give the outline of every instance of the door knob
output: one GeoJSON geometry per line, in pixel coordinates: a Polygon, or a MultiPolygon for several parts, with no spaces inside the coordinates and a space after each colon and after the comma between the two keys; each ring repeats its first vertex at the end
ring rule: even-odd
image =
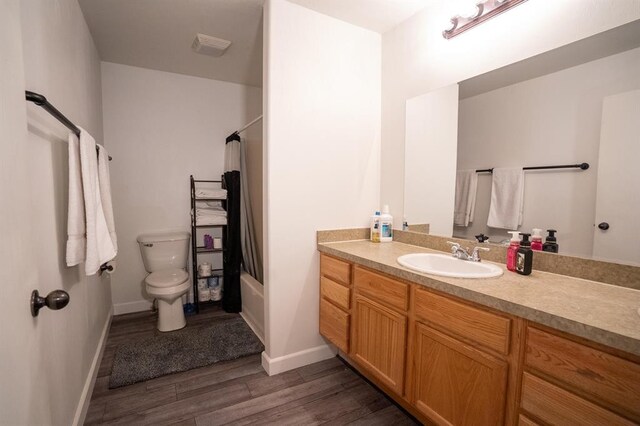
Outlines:
{"type": "Polygon", "coordinates": [[[608,230],[610,226],[609,225],[607,222],[600,222],[602,223],[598,224],[598,228],[602,230],[608,230]]]}
{"type": "Polygon", "coordinates": [[[44,298],[40,296],[38,290],[33,290],[31,297],[31,312],[33,317],[38,316],[39,310],[45,306],[53,310],[58,310],[64,308],[69,302],[70,298],[68,293],[63,290],[55,290],[51,292],[44,298]]]}

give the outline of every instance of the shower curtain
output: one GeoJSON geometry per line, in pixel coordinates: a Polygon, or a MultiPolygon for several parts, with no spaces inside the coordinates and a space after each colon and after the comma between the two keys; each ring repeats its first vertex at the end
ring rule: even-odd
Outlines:
{"type": "Polygon", "coordinates": [[[222,303],[223,309],[227,312],[241,312],[242,306],[240,287],[240,266],[244,264],[244,269],[260,282],[262,282],[260,261],[257,254],[247,182],[246,171],[245,150],[241,143],[240,135],[234,133],[226,139],[225,156],[224,180],[227,191],[227,228],[226,249],[223,256],[224,276],[224,287],[222,303]]]}
{"type": "Polygon", "coordinates": [[[242,305],[240,289],[241,242],[240,227],[240,137],[235,133],[227,138],[225,150],[224,182],[227,192],[227,215],[226,246],[223,255],[224,282],[222,306],[226,312],[237,313],[242,310],[242,305]]]}

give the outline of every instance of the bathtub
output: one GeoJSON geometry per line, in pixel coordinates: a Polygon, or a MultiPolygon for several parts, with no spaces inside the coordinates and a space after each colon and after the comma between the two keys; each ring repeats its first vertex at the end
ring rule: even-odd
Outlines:
{"type": "Polygon", "coordinates": [[[242,311],[240,315],[251,328],[261,341],[264,343],[264,296],[263,285],[246,272],[242,271],[240,278],[242,305],[242,311]]]}

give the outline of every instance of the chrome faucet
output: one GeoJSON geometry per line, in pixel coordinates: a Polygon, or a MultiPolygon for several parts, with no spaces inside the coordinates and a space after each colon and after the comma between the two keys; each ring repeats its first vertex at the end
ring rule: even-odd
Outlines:
{"type": "Polygon", "coordinates": [[[479,253],[479,251],[489,251],[490,249],[488,248],[477,246],[472,249],[471,255],[468,248],[464,248],[458,243],[447,241],[448,244],[451,244],[451,248],[452,256],[462,260],[466,260],[476,262],[480,262],[481,260],[479,253]]]}

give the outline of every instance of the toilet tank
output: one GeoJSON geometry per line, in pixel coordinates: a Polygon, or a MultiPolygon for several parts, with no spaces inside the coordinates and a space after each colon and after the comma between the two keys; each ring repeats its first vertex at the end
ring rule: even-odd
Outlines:
{"type": "Polygon", "coordinates": [[[137,239],[141,252],[144,265],[147,272],[152,272],[167,269],[185,269],[187,265],[190,234],[187,232],[166,232],[166,233],[141,234],[137,239]]]}

